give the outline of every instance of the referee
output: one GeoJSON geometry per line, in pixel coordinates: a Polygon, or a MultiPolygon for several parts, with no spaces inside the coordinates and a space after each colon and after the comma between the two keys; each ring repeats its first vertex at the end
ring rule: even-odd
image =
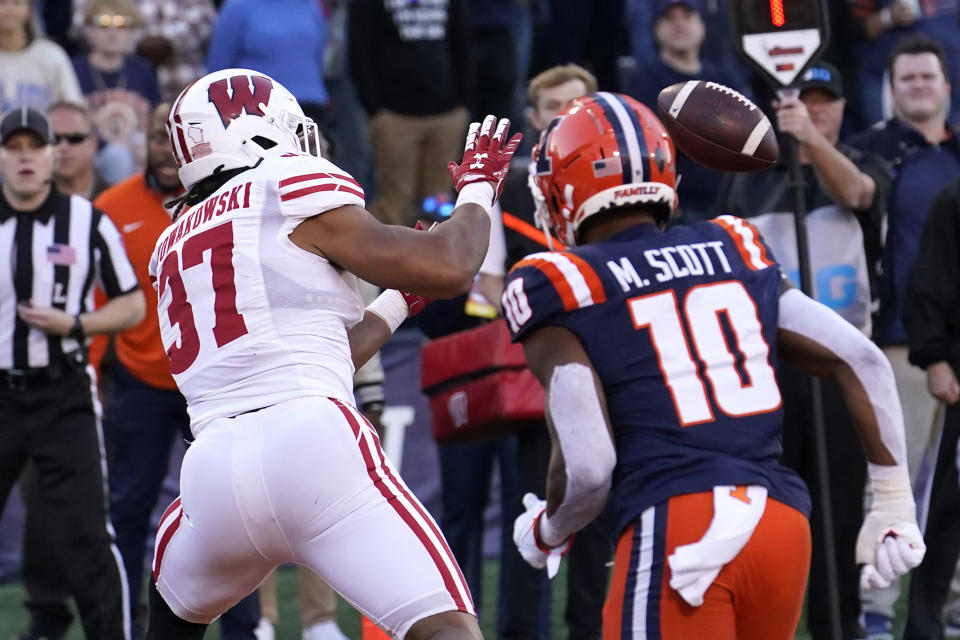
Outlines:
{"type": "Polygon", "coordinates": [[[25,107],[8,113],[0,122],[0,254],[7,262],[0,270],[0,507],[4,502],[28,459],[37,469],[41,514],[53,549],[74,598],[87,638],[102,640],[129,639],[129,613],[124,596],[125,574],[106,513],[105,466],[93,372],[87,362],[86,335],[120,331],[138,322],[144,315],[144,299],[114,224],[86,200],[57,192],[52,186],[54,156],[50,125],[43,114],[25,107]],[[93,312],[92,290],[97,281],[112,300],[93,312]]]}

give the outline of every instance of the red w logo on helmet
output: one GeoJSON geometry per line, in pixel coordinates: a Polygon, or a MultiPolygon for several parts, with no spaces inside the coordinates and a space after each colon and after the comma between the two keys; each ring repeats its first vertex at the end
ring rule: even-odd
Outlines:
{"type": "Polygon", "coordinates": [[[249,115],[265,116],[260,105],[268,103],[273,89],[272,83],[268,78],[261,76],[238,75],[225,79],[218,80],[210,84],[208,92],[209,99],[215,106],[221,118],[223,124],[226,128],[234,118],[239,117],[244,111],[249,115]],[[228,92],[228,82],[232,93],[228,92]]]}

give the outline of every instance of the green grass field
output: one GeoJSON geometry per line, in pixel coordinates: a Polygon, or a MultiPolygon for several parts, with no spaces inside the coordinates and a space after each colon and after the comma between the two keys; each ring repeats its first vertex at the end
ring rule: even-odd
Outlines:
{"type": "MultiPolygon", "coordinates": [[[[280,621],[276,629],[276,640],[299,640],[300,634],[296,571],[291,568],[282,568],[278,575],[278,600],[280,612],[280,621]]],[[[23,605],[24,592],[18,583],[0,585],[0,640],[6,640],[25,626],[27,618],[23,605]]],[[[484,563],[483,598],[484,607],[481,613],[481,625],[485,638],[496,638],[495,625],[499,563],[491,558],[484,563]]],[[[565,564],[554,582],[553,599],[553,640],[565,640],[566,634],[563,623],[563,597],[566,581],[565,564]]],[[[341,600],[338,607],[338,622],[344,633],[354,640],[360,640],[360,615],[341,600]]],[[[83,635],[78,623],[74,622],[67,640],[83,640],[83,635]]],[[[220,640],[219,630],[215,624],[206,635],[207,640],[220,640]]],[[[898,630],[902,625],[902,613],[903,598],[898,606],[898,630]]],[[[796,634],[796,640],[809,640],[810,636],[804,630],[796,634]]],[[[905,581],[904,591],[908,588],[905,581]]]]}

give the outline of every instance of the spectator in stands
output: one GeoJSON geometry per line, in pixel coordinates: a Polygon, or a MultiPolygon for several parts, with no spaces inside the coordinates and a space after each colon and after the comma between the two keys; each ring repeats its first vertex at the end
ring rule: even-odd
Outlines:
{"type": "MultiPolygon", "coordinates": [[[[517,164],[507,176],[500,201],[493,211],[494,219],[491,231],[491,246],[480,272],[479,287],[485,298],[498,310],[505,272],[528,254],[548,250],[547,238],[537,227],[534,202],[526,182],[533,165],[517,164]],[[497,214],[503,223],[497,225],[497,214]]],[[[606,562],[611,558],[612,548],[600,523],[595,522],[579,532],[569,552],[565,619],[570,640],[584,640],[601,637],[602,611],[607,581],[606,562]]],[[[503,639],[549,638],[549,607],[544,606],[543,592],[549,593],[549,582],[544,571],[534,569],[524,561],[513,544],[501,554],[503,568],[512,576],[507,588],[507,611],[499,616],[498,636],[503,639]],[[539,607],[528,606],[534,602],[541,603],[539,607]]],[[[578,65],[568,64],[544,70],[528,82],[527,93],[531,107],[530,120],[535,131],[542,131],[570,100],[595,91],[598,83],[592,74],[578,65]]],[[[546,423],[517,432],[516,501],[503,507],[507,522],[512,522],[524,509],[520,499],[527,491],[543,495],[551,446],[546,423]]]]}
{"type": "MultiPolygon", "coordinates": [[[[746,86],[751,75],[743,60],[738,56],[734,47],[730,18],[730,0],[710,0],[702,5],[700,16],[705,26],[707,36],[704,40],[700,52],[701,58],[716,67],[721,67],[736,78],[741,86],[746,86]]],[[[646,0],[629,0],[627,9],[630,23],[632,53],[637,67],[647,66],[660,58],[656,42],[650,38],[657,15],[659,3],[646,0]]]]}
{"type": "MultiPolygon", "coordinates": [[[[895,171],[889,207],[885,245],[880,267],[879,292],[880,306],[874,336],[892,364],[905,417],[908,465],[915,492],[922,496],[930,478],[918,476],[922,459],[936,438],[933,428],[936,400],[929,395],[925,371],[908,363],[907,335],[903,323],[903,304],[908,275],[916,258],[924,224],[933,199],[946,184],[960,175],[960,139],[945,123],[949,96],[948,69],[942,46],[922,35],[901,41],[891,55],[888,70],[895,110],[893,118],[849,139],[849,145],[881,155],[895,171]]],[[[899,593],[899,583],[894,583],[888,590],[871,590],[863,595],[864,618],[868,633],[875,631],[880,634],[891,627],[893,608],[899,593]]],[[[939,556],[939,549],[934,547],[929,550],[931,563],[945,562],[939,556]]]]}
{"type": "MultiPolygon", "coordinates": [[[[625,0],[607,0],[600,2],[572,2],[568,0],[540,0],[546,4],[549,18],[538,35],[543,51],[545,67],[551,67],[571,62],[582,64],[590,69],[597,79],[600,89],[607,91],[620,91],[620,81],[617,58],[628,53],[628,40],[625,21],[625,0]]],[[[544,65],[536,69],[542,70],[544,65]]]]}
{"type": "MultiPolygon", "coordinates": [[[[139,31],[140,38],[136,45],[136,53],[153,64],[157,73],[161,97],[165,101],[173,101],[182,89],[205,73],[205,53],[216,11],[212,0],[137,0],[143,28],[139,31]]],[[[91,0],[74,0],[74,27],[78,29],[82,27],[87,5],[91,0]]]]}
{"type": "MultiPolygon", "coordinates": [[[[110,515],[116,532],[117,544],[126,566],[131,611],[136,611],[143,587],[143,562],[147,548],[150,515],[156,504],[167,469],[171,447],[177,441],[191,438],[185,401],[171,377],[166,353],[161,342],[157,313],[156,291],[148,279],[147,266],[157,239],[172,219],[163,204],[183,192],[164,124],[170,107],[162,103],[153,110],[149,131],[149,150],[146,170],[104,191],[95,202],[117,225],[147,301],[147,316],[138,324],[115,337],[116,358],[111,385],[105,390],[104,435],[111,451],[110,472],[110,515]]],[[[254,593],[228,611],[221,620],[221,636],[226,640],[253,640],[259,617],[259,603],[254,593]]],[[[91,361],[98,364],[106,347],[106,340],[96,340],[91,345],[91,361]]],[[[135,625],[134,632],[142,634],[142,627],[135,625]]]]}
{"type": "Polygon", "coordinates": [[[513,25],[517,0],[469,0],[469,18],[471,34],[471,43],[476,63],[476,86],[483,89],[473,91],[474,103],[469,105],[472,120],[481,121],[487,113],[508,114],[512,117],[515,112],[513,100],[517,60],[513,25]]]}
{"type": "MultiPolygon", "coordinates": [[[[868,267],[878,258],[880,242],[880,223],[885,213],[891,182],[890,172],[882,157],[838,144],[845,105],[841,76],[834,66],[821,62],[808,70],[799,82],[800,96],[785,98],[775,104],[778,131],[797,140],[806,198],[806,220],[815,297],[869,336],[872,302],[871,272],[868,267]]],[[[860,638],[860,573],[855,558],[856,539],[861,525],[866,461],[838,384],[821,382],[838,585],[842,638],[860,638]]],[[[782,464],[795,470],[807,484],[814,504],[811,514],[812,554],[807,601],[806,626],[815,640],[832,638],[827,570],[828,559],[824,545],[822,510],[810,401],[812,378],[781,361],[778,373],[784,407],[782,464]]],[[[794,220],[795,194],[786,163],[779,164],[767,171],[735,175],[723,200],[722,210],[746,217],[757,227],[790,277],[798,282],[798,266],[794,220]]],[[[682,202],[685,183],[681,183],[679,196],[682,202]]]]}
{"type": "Polygon", "coordinates": [[[230,68],[248,68],[267,74],[289,89],[297,99],[306,114],[328,131],[330,118],[327,112],[329,97],[323,78],[324,54],[328,38],[326,20],[321,5],[315,0],[227,0],[222,6],[214,26],[206,59],[207,72],[230,68]]]}
{"type": "MultiPolygon", "coordinates": [[[[656,0],[656,19],[653,26],[653,34],[658,50],[658,58],[649,64],[637,68],[633,74],[627,92],[655,112],[658,94],[664,87],[690,80],[710,80],[746,92],[737,77],[722,67],[702,58],[700,52],[706,33],[702,15],[702,0],[656,0]]],[[[724,174],[702,167],[678,151],[677,158],[677,170],[684,183],[683,195],[673,222],[693,222],[708,218],[724,174]]]]}
{"type": "Polygon", "coordinates": [[[467,121],[473,78],[469,45],[469,24],[465,0],[452,0],[444,4],[387,2],[380,0],[352,0],[349,11],[349,51],[351,73],[361,102],[369,119],[368,129],[374,151],[377,197],[368,207],[383,223],[412,225],[416,217],[415,203],[419,204],[428,195],[445,194],[451,191],[445,163],[457,156],[467,121]]]}
{"type": "MultiPolygon", "coordinates": [[[[960,551],[960,488],[958,484],[958,442],[960,438],[960,391],[957,374],[960,369],[960,216],[960,178],[950,183],[933,202],[910,275],[905,296],[904,323],[909,337],[909,362],[926,370],[928,390],[935,399],[944,405],[942,433],[936,452],[924,538],[928,549],[937,548],[937,558],[930,562],[925,559],[915,570],[911,578],[907,624],[903,636],[905,640],[944,638],[944,607],[960,551]]],[[[957,620],[948,618],[954,627],[957,620]]]]}
{"type": "Polygon", "coordinates": [[[48,108],[47,115],[53,129],[56,154],[54,177],[56,187],[62,192],[81,196],[92,201],[109,185],[100,174],[94,163],[97,150],[97,141],[92,128],[92,120],[89,111],[82,104],[69,102],[56,102],[48,108]]]}
{"type": "Polygon", "coordinates": [[[44,111],[53,102],[65,100],[77,102],[81,101],[81,94],[76,76],[65,52],[52,41],[37,36],[33,26],[32,5],[30,0],[4,0],[0,5],[0,114],[14,107],[25,106],[44,111]]]}
{"type": "Polygon", "coordinates": [[[923,34],[939,42],[944,48],[944,55],[951,73],[948,77],[952,90],[952,104],[949,119],[952,123],[960,117],[960,38],[958,34],[958,3],[951,0],[850,0],[851,11],[861,24],[862,39],[856,50],[858,65],[863,119],[868,125],[881,120],[890,112],[883,109],[887,103],[885,83],[892,80],[887,73],[886,65],[890,53],[905,36],[923,34]]]}
{"type": "Polygon", "coordinates": [[[83,34],[89,52],[71,59],[87,104],[92,115],[96,134],[102,148],[98,156],[98,167],[109,183],[115,183],[144,170],[146,158],[146,137],[152,107],[161,100],[155,74],[148,61],[130,53],[135,32],[142,24],[139,10],[132,0],[90,0],[85,6],[83,34]]]}
{"type": "Polygon", "coordinates": [[[205,55],[216,11],[211,0],[139,0],[139,7],[144,22],[143,35],[136,47],[137,54],[152,62],[156,68],[160,87],[161,97],[164,101],[171,101],[177,97],[182,89],[205,73],[205,55]]]}

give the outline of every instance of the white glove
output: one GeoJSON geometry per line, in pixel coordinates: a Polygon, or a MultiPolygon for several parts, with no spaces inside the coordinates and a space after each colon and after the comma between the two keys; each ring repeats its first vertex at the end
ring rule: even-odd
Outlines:
{"type": "Polygon", "coordinates": [[[517,517],[514,524],[513,539],[521,555],[528,564],[538,569],[546,567],[548,578],[552,579],[558,572],[561,559],[570,547],[573,537],[572,535],[560,545],[550,548],[544,546],[538,541],[536,533],[538,521],[545,512],[547,502],[532,493],[526,493],[523,498],[523,505],[526,511],[517,517]]]}
{"type": "Polygon", "coordinates": [[[866,589],[887,587],[896,579],[920,564],[924,556],[926,548],[916,520],[916,509],[907,471],[903,466],[891,467],[869,464],[869,470],[873,493],[873,503],[865,518],[856,542],[856,562],[863,565],[861,573],[861,588],[866,589]]]}

